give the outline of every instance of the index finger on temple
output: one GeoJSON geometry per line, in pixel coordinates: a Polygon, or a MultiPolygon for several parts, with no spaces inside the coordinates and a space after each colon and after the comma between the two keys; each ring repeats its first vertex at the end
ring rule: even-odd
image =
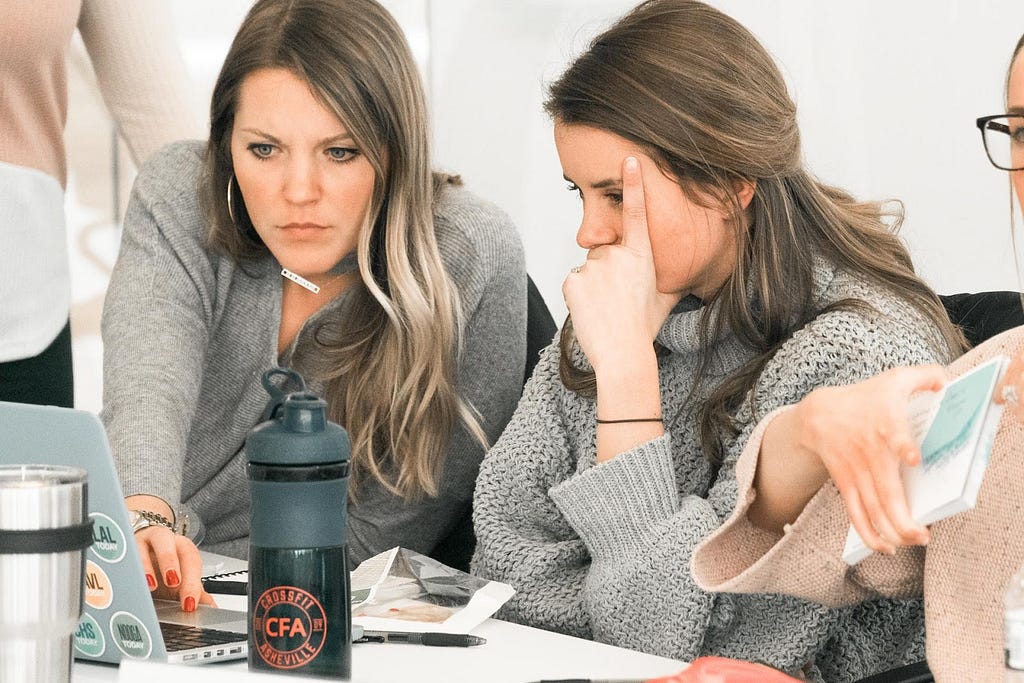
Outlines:
{"type": "Polygon", "coordinates": [[[642,173],[638,159],[631,156],[624,159],[622,167],[622,202],[623,242],[625,246],[650,249],[650,242],[648,230],[647,215],[642,173]]]}

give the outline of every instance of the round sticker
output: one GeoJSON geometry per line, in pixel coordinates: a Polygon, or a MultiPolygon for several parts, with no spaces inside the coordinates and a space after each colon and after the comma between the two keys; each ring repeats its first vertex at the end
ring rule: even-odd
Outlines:
{"type": "Polygon", "coordinates": [[[103,561],[110,563],[117,563],[125,556],[125,537],[120,527],[108,516],[97,511],[89,515],[93,520],[93,543],[91,547],[92,552],[103,561]]]}
{"type": "Polygon", "coordinates": [[[152,640],[149,632],[145,625],[131,613],[121,611],[114,614],[110,623],[110,630],[114,642],[121,651],[127,656],[135,658],[147,658],[152,652],[152,640]]]}
{"type": "Polygon", "coordinates": [[[107,575],[101,567],[91,560],[86,560],[84,584],[85,590],[85,601],[91,606],[98,609],[104,609],[110,606],[113,598],[113,591],[107,575]]]}
{"type": "Polygon", "coordinates": [[[306,665],[316,657],[324,644],[327,628],[324,611],[319,601],[307,591],[292,586],[279,586],[264,591],[258,599],[252,620],[254,639],[257,653],[264,663],[272,667],[282,669],[293,669],[306,665]]]}
{"type": "Polygon", "coordinates": [[[84,613],[76,631],[74,635],[74,639],[75,649],[80,653],[89,657],[98,657],[104,654],[106,642],[102,629],[97,621],[88,613],[84,613]]]}

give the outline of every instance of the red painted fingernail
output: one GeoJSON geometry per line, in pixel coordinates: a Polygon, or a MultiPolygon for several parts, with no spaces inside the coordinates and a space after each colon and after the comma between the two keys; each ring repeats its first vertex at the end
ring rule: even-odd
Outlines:
{"type": "Polygon", "coordinates": [[[175,570],[167,570],[165,577],[165,581],[168,587],[173,587],[179,585],[180,579],[177,574],[175,570]]]}
{"type": "Polygon", "coordinates": [[[152,574],[146,573],[146,578],[147,584],[150,590],[155,590],[157,586],[157,583],[155,578],[152,574]]]}
{"type": "Polygon", "coordinates": [[[195,611],[196,607],[195,597],[190,596],[185,598],[184,603],[184,612],[191,612],[195,611]]]}

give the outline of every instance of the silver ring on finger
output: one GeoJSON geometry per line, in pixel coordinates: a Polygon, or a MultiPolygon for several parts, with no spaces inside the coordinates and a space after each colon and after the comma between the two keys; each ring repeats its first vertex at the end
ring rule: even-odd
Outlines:
{"type": "Polygon", "coordinates": [[[579,274],[582,270],[583,266],[582,265],[578,265],[571,268],[570,271],[572,273],[579,274]]]}
{"type": "Polygon", "coordinates": [[[1017,405],[1019,402],[1019,397],[1017,391],[1016,385],[1012,384],[1006,384],[1001,391],[1001,397],[1004,403],[1011,405],[1017,405]]]}

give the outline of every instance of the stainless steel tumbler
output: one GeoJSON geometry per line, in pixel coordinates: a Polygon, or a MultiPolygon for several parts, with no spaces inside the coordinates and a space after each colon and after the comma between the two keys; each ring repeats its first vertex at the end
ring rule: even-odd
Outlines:
{"type": "Polygon", "coordinates": [[[87,516],[86,471],[77,468],[42,465],[2,465],[0,469],[0,683],[65,682],[71,680],[72,638],[82,613],[84,550],[92,543],[91,524],[87,516]]]}

